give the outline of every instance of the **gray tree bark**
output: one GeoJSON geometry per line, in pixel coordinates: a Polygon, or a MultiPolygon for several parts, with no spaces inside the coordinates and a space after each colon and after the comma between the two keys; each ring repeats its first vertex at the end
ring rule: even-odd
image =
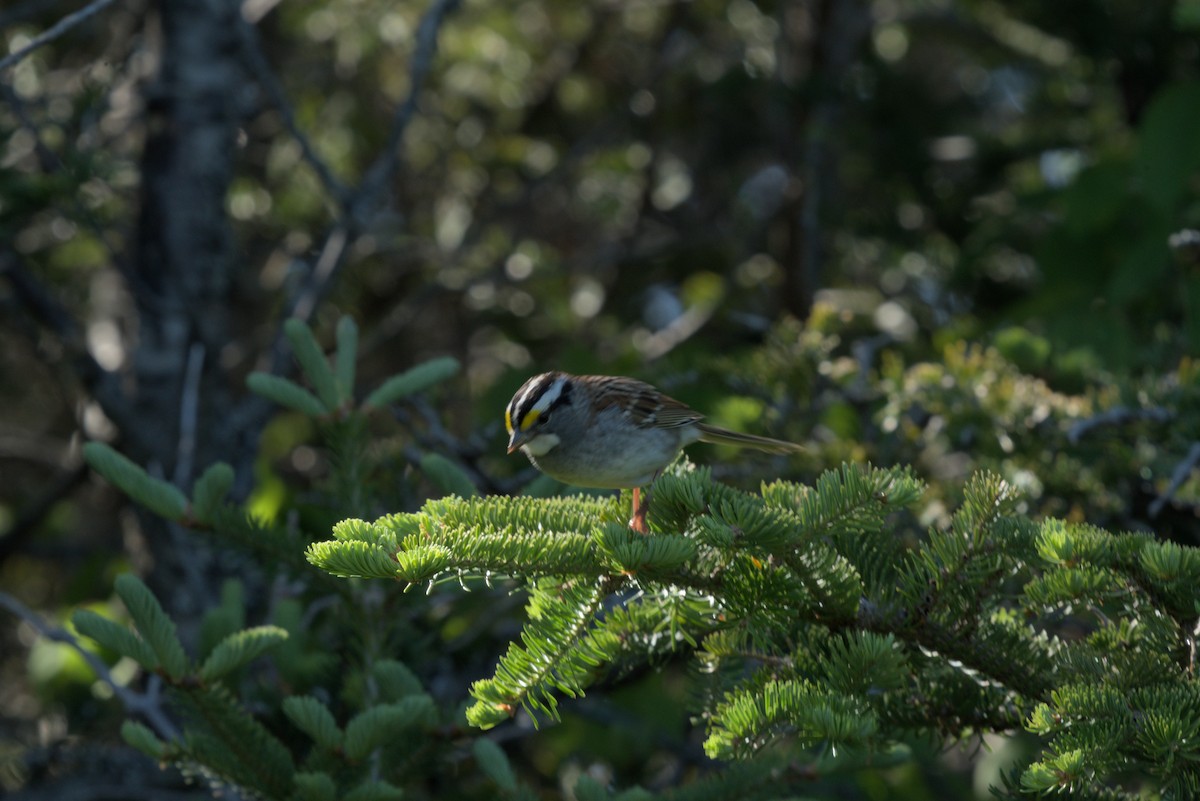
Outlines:
{"type": "MultiPolygon", "coordinates": [[[[188,491],[196,471],[227,454],[232,430],[221,422],[228,419],[232,399],[217,357],[228,340],[228,302],[234,263],[233,235],[225,206],[234,169],[240,112],[238,105],[246,86],[237,43],[238,4],[233,0],[161,0],[156,4],[161,34],[158,75],[146,90],[147,136],[142,161],[141,206],[130,287],[139,317],[133,361],[131,403],[138,429],[124,432],[132,456],[188,491]]],[[[157,564],[155,576],[164,589],[186,587],[193,596],[203,586],[194,543],[178,530],[162,532],[163,523],[145,514],[149,545],[157,564]]],[[[179,608],[204,601],[177,591],[165,596],[176,612],[196,611],[179,608]]]]}

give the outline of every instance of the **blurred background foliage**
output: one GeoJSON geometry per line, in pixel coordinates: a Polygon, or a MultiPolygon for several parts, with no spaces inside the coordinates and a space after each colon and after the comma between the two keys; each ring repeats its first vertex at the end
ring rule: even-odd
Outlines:
{"type": "MultiPolygon", "coordinates": [[[[281,413],[254,440],[249,507],[265,519],[297,514],[322,537],[333,520],[415,507],[433,488],[419,476],[419,446],[454,457],[485,491],[515,491],[533,476],[524,460],[504,458],[500,411],[524,377],[543,369],[632,374],[650,380],[724,424],[808,443],[810,451],[791,463],[700,452],[721,479],[750,485],[777,474],[804,479],[843,460],[914,464],[931,486],[921,524],[944,523],[971,471],[992,468],[1022,490],[1028,510],[1197,543],[1200,481],[1188,453],[1200,439],[1200,194],[1200,4],[1192,0],[1075,0],[1057,3],[926,0],[467,2],[442,23],[438,52],[380,203],[362,215],[337,280],[312,322],[327,344],[341,314],[359,321],[363,386],[436,355],[455,355],[466,368],[458,380],[374,423],[362,453],[332,454],[317,447],[308,419],[281,413]],[[325,481],[333,458],[371,458],[365,508],[344,509],[325,481]]],[[[0,581],[6,592],[55,620],[84,605],[109,605],[116,573],[153,568],[138,519],[81,465],[81,442],[122,436],[94,393],[96,368],[128,378],[139,343],[138,287],[126,266],[138,248],[151,79],[165,59],[154,3],[116,3],[0,73],[0,156],[0,581]]],[[[424,5],[366,0],[245,0],[239,7],[290,108],[285,114],[253,70],[224,93],[240,121],[226,211],[236,245],[228,301],[231,336],[218,355],[235,397],[247,372],[260,367],[291,292],[347,210],[350,191],[386,144],[396,107],[406,101],[424,5]],[[305,132],[328,176],[305,153],[291,126],[305,132]]],[[[108,743],[120,714],[67,647],[38,641],[23,624],[0,633],[0,788],[23,788],[75,738],[108,743]]],[[[689,775],[668,757],[686,738],[686,707],[668,671],[622,689],[608,711],[577,715],[516,745],[522,771],[548,792],[582,771],[665,786],[689,775]],[[669,738],[640,723],[638,747],[605,714],[640,716],[667,697],[669,738]]],[[[933,745],[916,765],[849,780],[847,798],[982,797],[1005,762],[975,747],[945,752],[933,745]]],[[[475,651],[461,671],[483,673],[513,629],[518,606],[484,593],[434,602],[430,637],[475,651]]],[[[0,35],[12,53],[77,7],[62,1],[25,0],[0,9],[0,35]]],[[[466,687],[433,688],[452,699],[466,687]]]]}

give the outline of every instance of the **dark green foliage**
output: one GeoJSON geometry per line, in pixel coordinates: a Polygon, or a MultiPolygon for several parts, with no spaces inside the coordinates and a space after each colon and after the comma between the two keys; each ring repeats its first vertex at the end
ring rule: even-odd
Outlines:
{"type": "Polygon", "coordinates": [[[188,506],[187,499],[180,490],[168,482],[152,477],[143,469],[104,443],[90,442],[84,446],[84,455],[90,466],[149,510],[169,520],[179,520],[186,514],[188,506]]]}
{"type": "Polygon", "coordinates": [[[396,660],[381,660],[374,665],[372,678],[380,699],[340,726],[328,706],[310,695],[284,698],[280,705],[285,716],[315,744],[306,764],[335,772],[299,771],[288,744],[242,707],[224,682],[237,670],[289,639],[286,630],[276,626],[253,627],[228,634],[198,667],[192,664],[174,638],[174,629],[149,591],[135,578],[123,575],[116,583],[141,636],[86,610],[76,613],[76,624],[82,632],[116,651],[139,660],[147,669],[163,663],[174,667],[165,673],[173,708],[183,716],[186,726],[183,738],[168,743],[142,724],[127,723],[122,733],[131,745],[159,760],[197,763],[227,781],[267,798],[397,798],[399,790],[384,780],[362,780],[362,764],[376,753],[401,741],[407,732],[427,730],[438,721],[434,700],[422,691],[412,672],[396,660]]]}
{"type": "Polygon", "coordinates": [[[403,791],[387,782],[383,781],[366,781],[352,789],[343,796],[344,801],[397,801],[403,797],[403,791]]]}
{"type": "MultiPolygon", "coordinates": [[[[225,500],[234,476],[228,465],[214,464],[196,481],[190,517],[186,497],[105,446],[92,444],[88,454],[97,469],[151,509],[221,537],[258,558],[268,572],[305,591],[299,596],[273,598],[269,625],[246,626],[253,605],[240,581],[226,581],[218,604],[203,616],[194,660],[182,645],[176,627],[146,585],[129,574],[118,577],[115,587],[137,631],[86,609],[75,614],[77,630],[164,678],[169,709],[183,719],[182,736],[165,736],[137,722],[122,729],[128,743],[161,761],[176,763],[260,798],[386,801],[402,796],[401,786],[435,767],[415,758],[444,714],[407,664],[380,654],[390,639],[411,640],[413,634],[380,615],[375,598],[311,569],[303,556],[313,537],[300,526],[260,522],[225,500]],[[314,625],[313,612],[334,604],[323,625],[314,625]],[[340,674],[335,668],[352,653],[359,663],[340,674]]],[[[353,408],[355,326],[347,321],[339,326],[336,370],[331,369],[308,328],[293,321],[286,329],[306,378],[318,389],[319,398],[291,381],[267,375],[252,376],[248,383],[267,397],[318,418],[332,456],[328,492],[347,508],[372,504],[370,488],[362,479],[369,464],[364,410],[353,408]]],[[[339,552],[347,574],[398,577],[397,542],[418,533],[347,521],[337,527],[346,547],[339,552]]],[[[391,402],[456,372],[456,361],[435,360],[385,384],[391,402]]],[[[442,458],[437,474],[464,489],[462,472],[442,458]]],[[[407,561],[408,569],[422,573],[421,553],[407,561]]]]}
{"type": "MultiPolygon", "coordinates": [[[[421,477],[457,494],[424,503],[418,511],[336,522],[331,541],[316,542],[299,527],[260,524],[223,501],[227,475],[217,466],[196,483],[193,519],[259,555],[280,575],[301,578],[321,595],[278,600],[269,625],[249,627],[241,585],[229,583],[202,625],[200,659],[190,660],[157,602],[135,579],[117,581],[138,633],[86,612],[76,616],[80,630],[165,676],[175,707],[186,712],[186,734],[176,741],[134,726],[126,730],[127,741],[162,760],[196,763],[224,780],[269,798],[389,798],[437,768],[437,759],[462,760],[463,748],[437,740],[452,712],[427,692],[421,676],[395,656],[421,633],[406,621],[428,602],[414,590],[512,580],[527,593],[525,628],[493,665],[493,675],[474,684],[466,721],[488,730],[525,711],[536,721],[570,717],[563,703],[644,670],[686,661],[696,720],[705,727],[704,753],[739,765],[665,797],[779,797],[792,782],[902,763],[920,742],[965,741],[985,733],[1036,735],[1044,749],[1017,765],[1002,793],[1065,791],[1079,798],[1105,797],[1131,787],[1164,797],[1184,797],[1196,787],[1194,744],[1200,709],[1192,677],[1199,606],[1200,558],[1191,547],[1053,518],[1035,523],[1014,483],[985,470],[941,494],[959,501],[929,528],[915,523],[926,488],[911,470],[846,464],[811,483],[771,480],[752,493],[713,481],[710,472],[681,461],[654,483],[646,536],[627,527],[629,497],[479,497],[463,470],[442,457],[425,457],[421,477]],[[294,694],[283,700],[252,689],[256,666],[266,661],[294,694]],[[332,605],[331,627],[313,631],[310,608],[332,605]],[[256,698],[281,715],[249,715],[240,698],[256,698]],[[263,758],[249,761],[239,743],[249,743],[263,758]],[[341,579],[388,578],[391,587],[341,579]]],[[[917,365],[904,374],[911,396],[964,430],[1007,414],[1008,424],[994,428],[996,454],[1007,451],[1003,439],[1041,406],[1067,418],[1076,402],[1028,381],[990,350],[962,351],[942,368],[917,365]],[[968,386],[987,374],[993,379],[983,397],[968,386]],[[971,398],[1000,404],[982,410],[971,398]]],[[[370,508],[372,461],[363,409],[341,401],[338,415],[321,414],[333,469],[325,490],[351,508],[370,508]]],[[[525,799],[532,794],[494,742],[479,739],[471,750],[488,791],[525,799]]],[[[574,785],[577,798],[664,797],[635,787],[620,794],[586,775],[574,785]]],[[[389,387],[399,396],[452,366],[433,363],[389,387]]],[[[340,393],[354,377],[339,363],[334,380],[340,393]]],[[[144,483],[136,467],[124,466],[130,485],[144,483]]]]}
{"type": "Polygon", "coordinates": [[[186,756],[201,764],[220,766],[221,772],[234,782],[269,797],[284,797],[290,790],[296,769],[286,745],[237,704],[227,689],[220,685],[201,688],[185,687],[173,696],[190,725],[180,748],[180,756],[186,756]]]}
{"type": "Polygon", "coordinates": [[[378,705],[364,711],[349,721],[345,727],[344,750],[349,760],[362,760],[377,748],[396,737],[408,728],[431,724],[434,719],[434,709],[432,701],[427,695],[411,696],[397,703],[378,705]]]}
{"type": "Polygon", "coordinates": [[[79,610],[72,616],[72,622],[79,633],[91,638],[120,654],[133,659],[148,669],[155,669],[159,664],[158,657],[154,650],[140,637],[125,627],[109,619],[89,610],[79,610]]]}
{"type": "Polygon", "coordinates": [[[517,786],[516,780],[507,757],[502,750],[496,743],[489,739],[481,737],[475,740],[472,748],[474,757],[484,771],[500,789],[506,792],[513,792],[517,786]]]}
{"type": "Polygon", "coordinates": [[[243,630],[229,635],[218,644],[201,665],[199,675],[202,681],[209,682],[220,678],[249,662],[273,646],[287,638],[287,632],[276,626],[262,626],[243,630]]]}
{"type": "Polygon", "coordinates": [[[282,710],[292,722],[320,746],[330,751],[342,748],[344,735],[329,709],[317,699],[310,696],[293,696],[283,700],[282,710]]]}
{"type": "Polygon", "coordinates": [[[289,379],[261,372],[254,372],[247,376],[246,385],[252,392],[269,399],[282,406],[312,417],[321,417],[329,411],[319,398],[289,379]]]}
{"type": "Polygon", "coordinates": [[[193,505],[193,511],[197,519],[203,523],[211,523],[213,517],[217,510],[224,501],[234,481],[234,471],[230,465],[223,463],[218,463],[210,466],[196,482],[193,491],[194,500],[193,505]]]}
{"type": "Polygon", "coordinates": [[[344,315],[338,322],[336,333],[335,371],[338,385],[339,396],[343,398],[350,398],[354,396],[356,368],[358,353],[358,328],[353,318],[344,315]]]}
{"type": "Polygon", "coordinates": [[[216,645],[227,637],[245,628],[246,603],[244,588],[241,582],[233,579],[226,581],[221,588],[219,605],[208,610],[202,619],[199,646],[199,653],[209,654],[216,645]]]}
{"type": "Polygon", "coordinates": [[[294,792],[298,801],[334,801],[338,798],[336,785],[332,777],[325,773],[315,772],[298,772],[295,776],[294,792]]]}
{"type": "MultiPolygon", "coordinates": [[[[177,634],[176,627],[146,586],[134,576],[125,573],[116,580],[116,588],[142,638],[154,652],[156,666],[173,679],[179,679],[187,672],[189,662],[177,634]]],[[[117,649],[122,641],[118,640],[109,646],[117,649]]],[[[105,634],[109,632],[96,631],[105,634]]]]}
{"type": "Polygon", "coordinates": [[[384,406],[421,391],[456,374],[460,368],[459,363],[454,358],[442,357],[425,363],[388,379],[369,395],[363,402],[363,406],[367,408],[384,406]]]}
{"type": "Polygon", "coordinates": [[[135,748],[156,760],[163,760],[171,750],[169,746],[161,741],[148,727],[133,721],[125,721],[121,728],[121,734],[124,740],[135,748]]]}
{"type": "MultiPolygon", "coordinates": [[[[619,785],[656,778],[654,793],[706,769],[693,741],[656,746],[644,772],[576,777],[571,725],[618,696],[623,678],[691,680],[698,720],[722,708],[764,731],[732,746],[752,754],[721,777],[674,793],[678,798],[883,797],[901,770],[849,787],[812,786],[808,773],[886,765],[904,743],[1017,731],[1045,707],[1047,727],[996,738],[1048,748],[1011,786],[1098,799],[1194,795],[1189,702],[1197,621],[1197,563],[1197,541],[1195,443],[1200,442],[1199,92],[1196,3],[390,3],[250,3],[207,72],[188,69],[189,46],[150,54],[165,83],[140,67],[146,29],[202,38],[200,26],[149,23],[228,4],[90,4],[67,25],[62,2],[16,2],[1,14],[12,53],[0,123],[0,281],[4,316],[5,492],[0,504],[5,590],[43,609],[106,595],[112,575],[148,562],[103,554],[123,519],[95,488],[65,490],[80,426],[154,465],[148,472],[87,446],[95,468],[172,526],[140,525],[162,578],[202,540],[215,584],[159,594],[174,624],[135,597],[136,632],[118,624],[120,610],[76,616],[77,631],[105,642],[135,692],[218,684],[288,749],[296,768],[289,798],[519,796],[529,775],[580,799],[651,796],[619,785]],[[502,403],[529,370],[551,368],[638,374],[730,425],[805,442],[810,451],[786,462],[694,452],[742,489],[784,475],[753,496],[672,475],[658,485],[650,538],[628,532],[626,504],[479,506],[452,499],[403,520],[346,527],[341,545],[322,544],[335,520],[420,509],[426,494],[560,493],[495,443],[502,403]],[[561,707],[565,723],[533,735],[519,724],[499,731],[515,779],[477,776],[457,709],[470,681],[492,670],[521,606],[502,591],[527,588],[544,631],[520,648],[565,665],[542,672],[552,697],[587,689],[588,701],[561,707]],[[436,694],[439,727],[396,726],[396,737],[354,765],[286,718],[282,697],[315,698],[340,729],[369,711],[425,694],[436,694]],[[864,503],[844,475],[814,476],[841,462],[911,465],[930,490],[909,512],[897,486],[864,503]],[[162,173],[184,137],[220,120],[237,126],[236,156],[206,181],[207,158],[162,173]],[[186,116],[195,91],[154,95],[171,77],[230,76],[228,114],[186,116]],[[245,384],[285,408],[264,433],[261,400],[243,405],[238,387],[250,363],[279,372],[281,315],[295,314],[287,332],[300,374],[252,374],[245,384]],[[149,202],[137,240],[138,201],[181,179],[218,200],[181,220],[149,202]],[[213,255],[192,265],[158,244],[182,231],[213,255]],[[409,394],[457,370],[452,351],[469,377],[427,403],[409,394]],[[333,320],[326,301],[362,315],[362,365],[357,324],[333,320]],[[230,569],[244,580],[198,603],[230,569]],[[1105,719],[1113,698],[1130,711],[1105,719]]],[[[44,711],[86,739],[99,696],[81,709],[52,692],[43,708],[6,718],[31,727],[44,711]]],[[[163,762],[195,762],[172,736],[126,726],[126,739],[163,762]]],[[[195,773],[235,784],[224,743],[195,773]]],[[[5,682],[25,676],[25,659],[9,658],[5,682]]],[[[972,755],[949,772],[988,770],[972,755]]],[[[929,774],[947,766],[913,747],[929,774]]]]}
{"type": "Polygon", "coordinates": [[[463,497],[468,497],[479,494],[467,475],[456,465],[448,459],[438,454],[425,454],[421,460],[421,471],[445,494],[457,495],[463,497]]]}
{"type": "Polygon", "coordinates": [[[299,363],[304,374],[316,389],[319,400],[330,411],[339,408],[344,400],[348,399],[340,389],[328,361],[318,345],[310,328],[301,320],[292,317],[284,325],[284,331],[293,348],[296,359],[299,363]]]}
{"type": "Polygon", "coordinates": [[[371,674],[378,687],[380,697],[386,701],[395,701],[423,692],[422,687],[418,678],[408,666],[401,662],[391,659],[379,659],[372,664],[371,674]]]}

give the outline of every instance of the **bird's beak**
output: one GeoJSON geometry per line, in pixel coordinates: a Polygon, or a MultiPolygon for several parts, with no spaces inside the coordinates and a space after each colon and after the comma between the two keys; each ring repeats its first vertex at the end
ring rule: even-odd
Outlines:
{"type": "Polygon", "coordinates": [[[515,429],[511,434],[507,449],[507,454],[512,454],[526,442],[528,438],[525,434],[518,430],[515,429]]]}

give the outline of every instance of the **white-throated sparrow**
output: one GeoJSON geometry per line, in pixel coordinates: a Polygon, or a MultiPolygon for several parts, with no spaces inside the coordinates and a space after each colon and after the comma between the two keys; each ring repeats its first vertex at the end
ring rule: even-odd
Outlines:
{"type": "Polygon", "coordinates": [[[780,453],[804,450],[801,446],[783,441],[736,432],[701,422],[704,416],[646,383],[631,378],[615,376],[579,376],[556,371],[533,376],[520,387],[506,408],[505,421],[509,434],[508,453],[521,449],[537,469],[565,483],[594,488],[634,488],[633,528],[644,532],[646,507],[638,502],[639,488],[651,482],[688,445],[698,441],[739,446],[780,453]]]}

